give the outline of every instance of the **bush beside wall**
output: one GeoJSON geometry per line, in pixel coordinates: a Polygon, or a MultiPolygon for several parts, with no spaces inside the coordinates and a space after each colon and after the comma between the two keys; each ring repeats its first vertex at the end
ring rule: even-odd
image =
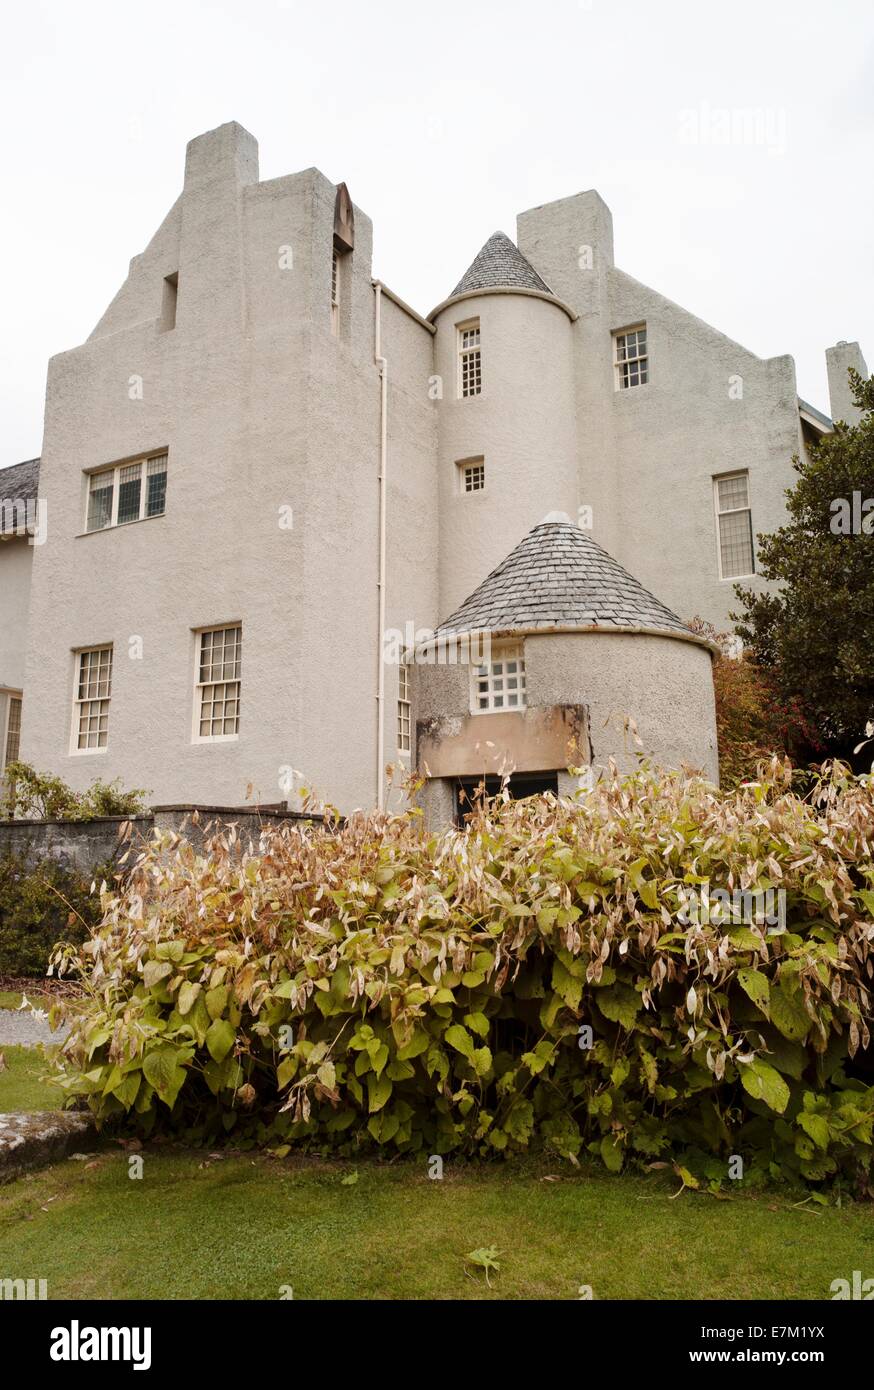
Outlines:
{"type": "Polygon", "coordinates": [[[791,793],[788,771],[774,763],[769,780],[730,793],[649,773],[600,785],[575,804],[548,797],[490,805],[464,830],[427,837],[417,816],[356,818],[330,831],[269,830],[256,854],[234,855],[224,835],[201,857],[190,845],[159,838],[140,858],[122,896],[104,898],[106,920],[82,950],[58,953],[60,967],[80,973],[90,994],[60,1060],[69,1097],[84,1098],[99,1119],[145,1135],[166,1128],[194,1141],[230,1133],[238,1143],[322,1151],[506,1155],[539,1143],[572,1161],[590,1151],[610,1169],[673,1161],[689,1183],[723,1184],[733,1154],[754,1180],[850,1181],[859,1192],[870,1191],[874,1088],[870,1083],[871,978],[874,973],[874,795],[871,782],[836,771],[812,801],[791,793]],[[689,910],[688,895],[718,889],[785,893],[785,931],[772,932],[761,908],[741,922],[689,910]]]}
{"type": "MultiPolygon", "coordinates": [[[[45,977],[52,951],[60,941],[80,943],[86,939],[89,930],[100,921],[102,914],[99,893],[91,894],[92,879],[49,860],[35,868],[25,857],[6,855],[0,858],[0,976],[45,977]]],[[[108,865],[97,879],[109,872],[108,865]]]]}

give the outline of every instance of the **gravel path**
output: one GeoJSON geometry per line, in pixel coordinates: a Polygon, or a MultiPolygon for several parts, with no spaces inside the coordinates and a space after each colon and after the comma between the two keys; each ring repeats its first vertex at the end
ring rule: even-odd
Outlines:
{"type": "Polygon", "coordinates": [[[19,1011],[0,1009],[0,1045],[32,1047],[42,1043],[60,1042],[68,1031],[66,1027],[60,1029],[53,1033],[49,1026],[48,1020],[35,1019],[28,1010],[19,1011]]]}

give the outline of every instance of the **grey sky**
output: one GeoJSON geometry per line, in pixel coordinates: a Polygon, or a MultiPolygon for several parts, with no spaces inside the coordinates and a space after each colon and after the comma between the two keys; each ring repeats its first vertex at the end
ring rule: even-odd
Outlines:
{"type": "Polygon", "coordinates": [[[874,9],[869,0],[741,0],[726,6],[706,0],[447,0],[431,6],[403,0],[336,0],[321,6],[291,0],[151,0],[150,5],[43,0],[6,10],[2,67],[3,168],[7,197],[3,224],[2,465],[40,452],[46,359],[84,340],[180,190],[187,139],[234,118],[260,142],[262,179],[317,165],[332,181],[344,180],[375,226],[374,273],[423,313],[448,293],[486,238],[499,227],[514,237],[518,210],[595,186],[613,210],[617,263],[760,355],[793,354],[801,396],[828,410],[823,349],[840,338],[858,339],[873,366],[872,235],[874,224],[874,9]],[[720,144],[728,117],[734,120],[734,140],[720,144]]]}

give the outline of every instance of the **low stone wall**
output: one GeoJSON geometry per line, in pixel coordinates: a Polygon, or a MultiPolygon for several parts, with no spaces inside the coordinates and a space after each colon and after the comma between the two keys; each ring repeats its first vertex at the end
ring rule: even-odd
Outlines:
{"type": "MultiPolygon", "coordinates": [[[[74,870],[86,875],[98,866],[113,862],[128,846],[120,837],[121,828],[128,823],[125,817],[103,817],[89,822],[36,820],[0,821],[0,857],[14,855],[32,866],[51,859],[67,870],[74,870]]],[[[154,817],[144,816],[133,820],[134,833],[149,835],[154,817]]]]}
{"type": "Polygon", "coordinates": [[[43,1112],[0,1114],[0,1184],[12,1181],[31,1169],[65,1158],[73,1150],[80,1149],[83,1145],[91,1152],[96,1141],[96,1130],[90,1113],[49,1111],[43,1112]]]}
{"type": "Polygon", "coordinates": [[[150,814],[134,817],[102,817],[88,822],[35,820],[0,821],[0,857],[13,854],[32,866],[52,859],[64,868],[86,874],[117,859],[128,847],[127,826],[134,840],[149,838],[154,828],[183,835],[199,848],[205,836],[235,824],[242,849],[255,846],[262,826],[292,824],[303,825],[321,823],[322,817],[272,807],[259,809],[185,805],[155,807],[150,814]]]}

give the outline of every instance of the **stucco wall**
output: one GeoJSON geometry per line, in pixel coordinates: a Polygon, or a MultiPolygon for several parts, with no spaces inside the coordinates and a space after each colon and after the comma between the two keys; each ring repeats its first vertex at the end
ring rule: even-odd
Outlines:
{"type": "Polygon", "coordinates": [[[440,617],[447,618],[532,528],[554,510],[577,515],[577,445],[571,320],[555,303],[534,296],[510,293],[477,295],[451,304],[438,315],[435,342],[435,371],[443,380],[443,397],[437,408],[440,523],[440,617]],[[483,384],[480,396],[457,398],[457,327],[471,318],[480,319],[483,384]],[[458,461],[481,455],[485,461],[485,490],[466,494],[460,489],[458,461]]]}
{"type": "Polygon", "coordinates": [[[715,780],[719,777],[711,654],[706,646],[653,634],[605,633],[538,635],[526,639],[526,666],[529,703],[546,704],[561,700],[587,705],[593,767],[604,768],[611,756],[625,772],[637,766],[639,752],[665,768],[677,768],[684,764],[715,780]],[[638,748],[625,726],[626,715],[635,721],[642,748],[638,748]]]}
{"type": "MultiPolygon", "coordinates": [[[[32,566],[35,547],[30,545],[27,537],[8,536],[0,540],[0,688],[23,689],[28,625],[28,612],[32,566]]],[[[3,496],[3,475],[0,471],[0,496],[3,496]]],[[[0,721],[0,731],[6,726],[0,721]]]]}
{"type": "MultiPolygon", "coordinates": [[[[315,170],[258,184],[255,142],[233,125],[200,137],[189,146],[185,190],[88,341],[50,362],[40,488],[55,524],[34,568],[23,755],[81,788],[98,776],[146,788],[154,801],[242,803],[250,785],[264,801],[279,799],[281,768],[298,769],[303,782],[344,810],[375,800],[376,746],[379,382],[374,360],[370,222],[357,208],[355,251],[344,259],[340,333],[331,333],[330,282],[335,186],[315,170]],[[191,741],[196,628],[240,620],[243,628],[241,724],[238,741],[201,744],[191,741]],[[85,470],[164,448],[169,454],[166,515],[84,536],[85,470]],[[75,648],[113,642],[115,646],[108,750],[82,755],[69,753],[75,648]],[[163,277],[176,273],[179,286],[175,330],[160,331],[163,277]],[[132,637],[142,637],[142,659],[128,656],[132,637]],[[131,375],[142,379],[142,399],[131,398],[131,375]],[[291,248],[293,265],[282,267],[284,248],[291,248]],[[294,526],[279,526],[290,507],[294,526]]],[[[412,335],[390,310],[384,350],[393,361],[389,404],[403,423],[391,445],[396,461],[392,498],[405,536],[396,565],[415,549],[425,562],[415,606],[433,614],[436,576],[433,547],[411,539],[409,512],[433,509],[433,439],[426,383],[431,335],[415,321],[412,335]]],[[[396,693],[387,681],[386,724],[394,736],[396,693]]]]}
{"type": "MultiPolygon", "coordinates": [[[[613,758],[623,772],[633,770],[640,754],[669,769],[686,765],[716,780],[718,769],[712,663],[709,649],[697,643],[651,634],[612,632],[531,633],[524,638],[528,709],[550,706],[583,707],[587,710],[591,763],[597,772],[613,758]],[[633,719],[641,746],[626,722],[633,719]]],[[[421,665],[415,668],[417,722],[421,736],[432,736],[440,719],[452,732],[452,721],[445,716],[468,716],[470,709],[470,667],[421,665]]],[[[482,743],[480,771],[495,772],[502,753],[494,736],[482,743]]],[[[467,724],[472,737],[479,722],[502,717],[474,715],[467,724]]],[[[562,765],[553,761],[542,772],[562,765]]]]}
{"type": "MultiPolygon", "coordinates": [[[[737,606],[733,580],[719,580],[713,476],[738,469],[749,469],[753,533],[772,531],[785,516],[784,491],[796,480],[790,460],[802,448],[792,357],[760,359],[669,300],[614,267],[611,214],[594,191],[526,211],[518,219],[518,244],[554,290],[581,314],[574,326],[576,398],[579,427],[579,502],[594,508],[593,536],[660,599],[685,619],[699,614],[721,630],[731,627],[727,614],[737,606]],[[648,325],[649,383],[617,392],[613,364],[613,332],[644,322],[648,325]]],[[[759,589],[761,580],[741,581],[759,589]]]]}

